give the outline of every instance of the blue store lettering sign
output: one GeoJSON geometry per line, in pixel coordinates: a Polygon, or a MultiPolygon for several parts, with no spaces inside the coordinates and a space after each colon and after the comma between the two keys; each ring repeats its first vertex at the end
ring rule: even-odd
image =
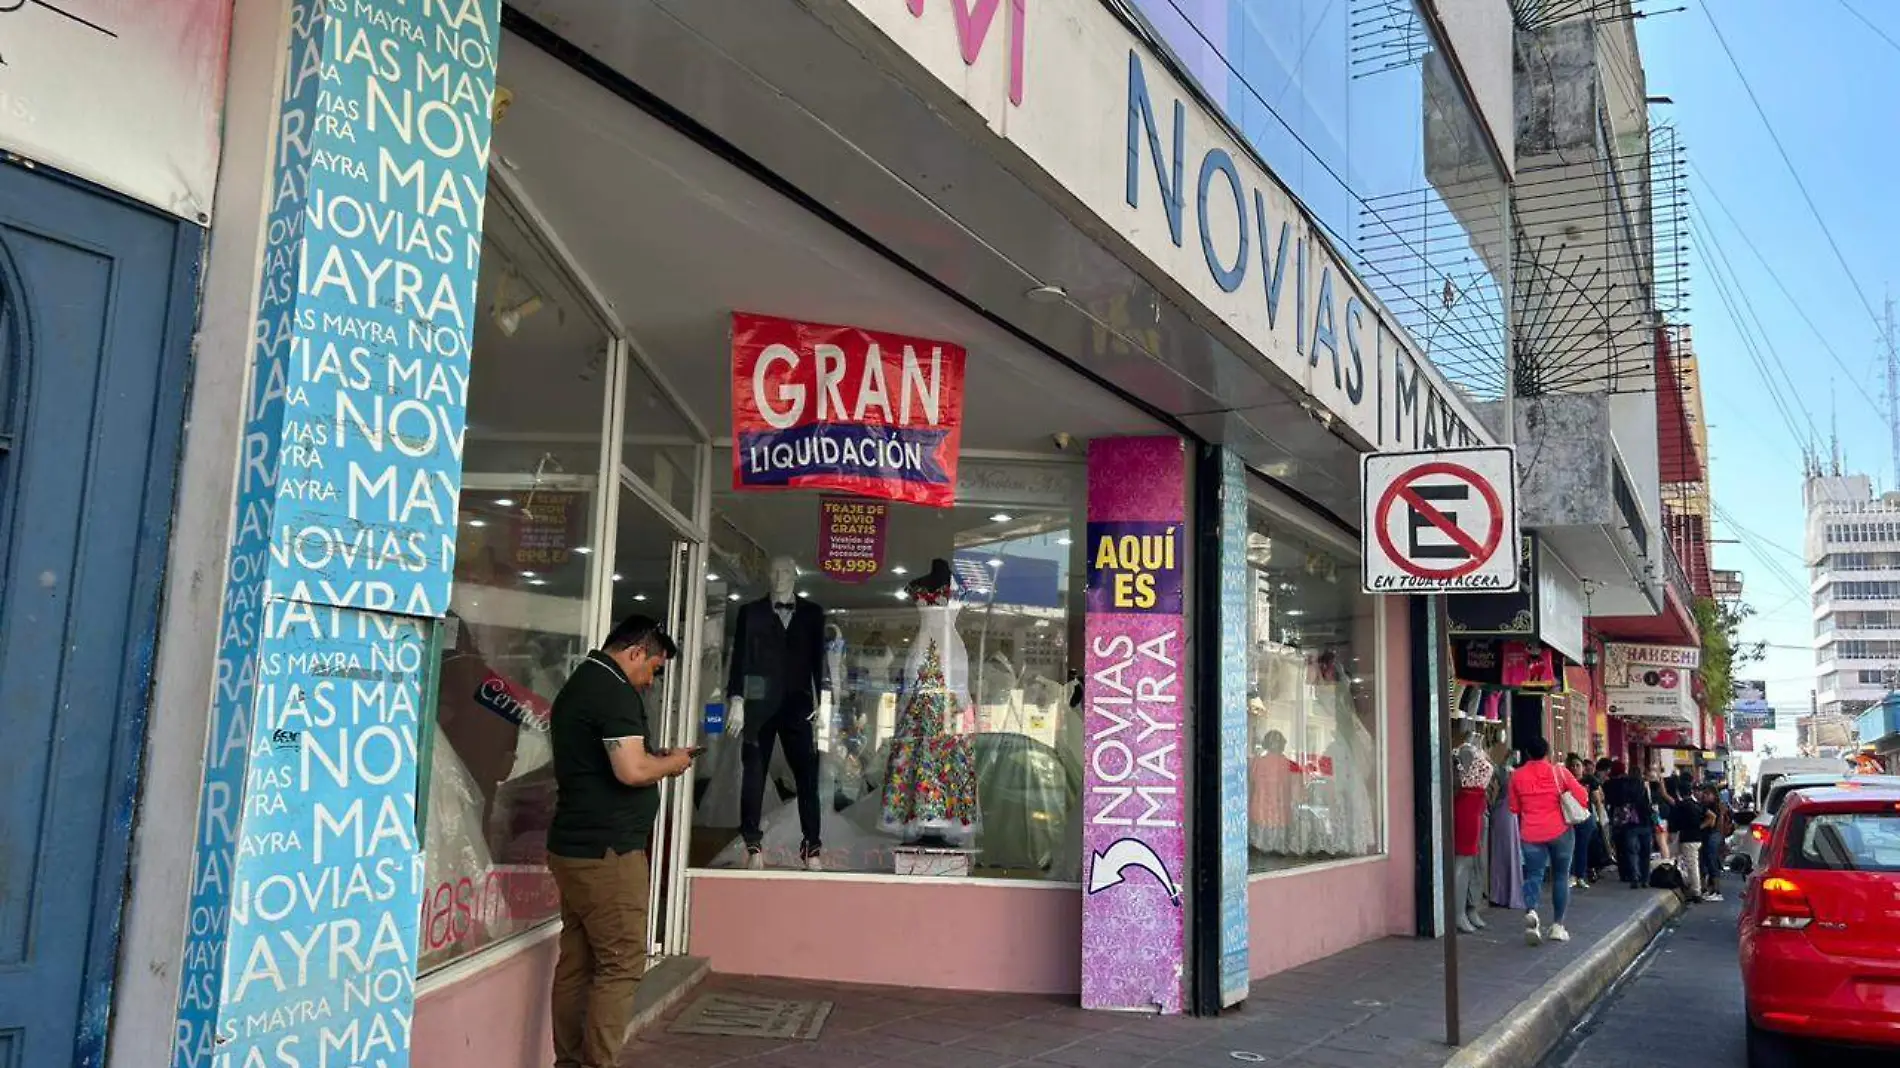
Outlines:
{"type": "MultiPolygon", "coordinates": [[[[1173,300],[1216,333],[1242,357],[1263,358],[1274,379],[1366,450],[1415,450],[1486,444],[1492,439],[1463,400],[1363,285],[1294,198],[1235,131],[1150,52],[1150,45],[1107,4],[1014,0],[1003,15],[993,3],[847,0],[850,5],[979,117],[989,133],[1012,146],[998,158],[1023,160],[1065,193],[1063,210],[1090,232],[1109,231],[1128,246],[1117,253],[1173,300]]],[[[1121,338],[1160,354],[1164,341],[1113,297],[1101,296],[1089,308],[1121,338]]]]}

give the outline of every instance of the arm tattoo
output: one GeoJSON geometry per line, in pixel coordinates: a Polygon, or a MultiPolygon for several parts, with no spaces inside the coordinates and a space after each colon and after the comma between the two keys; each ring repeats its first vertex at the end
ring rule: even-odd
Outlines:
{"type": "Polygon", "coordinates": [[[610,738],[602,740],[605,747],[610,752],[618,749],[627,744],[628,739],[622,738],[610,738]]]}

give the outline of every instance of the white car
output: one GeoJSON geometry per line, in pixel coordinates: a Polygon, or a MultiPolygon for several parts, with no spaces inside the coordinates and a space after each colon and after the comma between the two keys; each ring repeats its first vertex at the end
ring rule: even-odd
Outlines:
{"type": "Polygon", "coordinates": [[[1776,814],[1792,793],[1839,785],[1854,786],[1900,786],[1900,775],[1855,775],[1844,773],[1806,773],[1783,775],[1764,783],[1759,808],[1752,822],[1736,831],[1730,842],[1731,866],[1745,874],[1758,866],[1763,845],[1767,841],[1776,814]]]}

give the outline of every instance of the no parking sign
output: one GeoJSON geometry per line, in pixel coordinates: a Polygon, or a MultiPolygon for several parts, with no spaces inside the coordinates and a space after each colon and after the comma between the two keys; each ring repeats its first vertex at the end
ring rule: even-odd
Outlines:
{"type": "Polygon", "coordinates": [[[1362,577],[1364,591],[1376,594],[1486,592],[1515,592],[1521,580],[1514,451],[1508,446],[1368,455],[1362,456],[1362,577]]]}

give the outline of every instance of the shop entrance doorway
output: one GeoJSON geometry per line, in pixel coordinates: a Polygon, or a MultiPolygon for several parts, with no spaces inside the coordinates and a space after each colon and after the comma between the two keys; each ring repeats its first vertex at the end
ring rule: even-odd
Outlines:
{"type": "MultiPolygon", "coordinates": [[[[699,658],[699,616],[692,599],[706,586],[698,577],[705,569],[703,536],[691,519],[669,504],[666,496],[622,464],[614,507],[615,534],[610,565],[611,597],[604,599],[610,615],[601,632],[628,615],[641,614],[655,618],[679,645],[681,653],[646,699],[651,744],[660,748],[695,744],[699,658]]],[[[662,814],[648,847],[651,869],[648,935],[650,966],[663,958],[685,953],[683,930],[676,935],[671,921],[682,912],[686,841],[691,801],[679,778],[663,782],[662,814]]],[[[688,443],[683,447],[689,455],[702,451],[688,443]]]]}

